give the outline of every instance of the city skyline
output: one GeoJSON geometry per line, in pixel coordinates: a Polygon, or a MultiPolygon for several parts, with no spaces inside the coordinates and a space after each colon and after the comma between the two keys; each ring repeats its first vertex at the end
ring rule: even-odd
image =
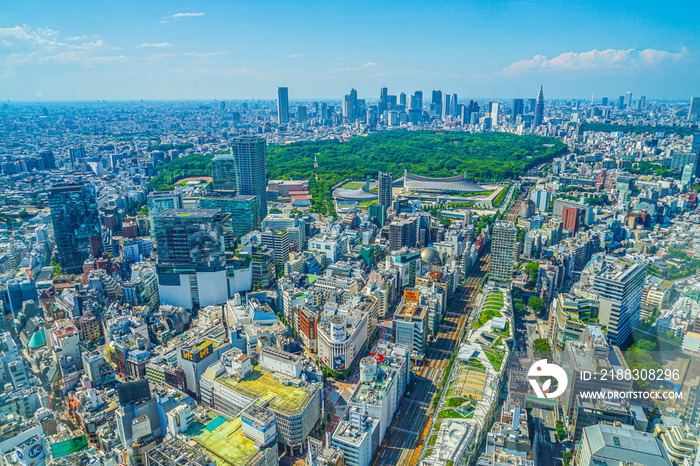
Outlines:
{"type": "Polygon", "coordinates": [[[483,5],[478,2],[460,4],[416,2],[404,7],[386,6],[370,15],[363,4],[352,7],[307,4],[305,9],[279,1],[267,6],[149,2],[148,6],[131,3],[109,4],[96,7],[86,3],[72,5],[59,11],[42,1],[28,5],[8,5],[0,18],[0,83],[3,89],[2,100],[86,100],[274,99],[276,87],[289,87],[291,100],[340,97],[353,87],[363,96],[374,96],[382,86],[407,91],[440,89],[463,96],[498,99],[530,96],[543,82],[550,99],[621,95],[628,91],[655,100],[686,100],[697,93],[699,40],[691,19],[695,7],[668,5],[660,12],[649,2],[642,2],[629,9],[623,2],[606,2],[602,11],[592,2],[569,11],[565,6],[511,2],[483,5]],[[432,33],[454,29],[454,37],[432,33]]]}

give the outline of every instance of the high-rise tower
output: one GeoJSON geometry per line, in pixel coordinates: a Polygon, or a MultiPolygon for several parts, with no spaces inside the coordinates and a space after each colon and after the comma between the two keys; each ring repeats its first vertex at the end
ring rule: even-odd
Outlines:
{"type": "Polygon", "coordinates": [[[544,107],[544,101],[543,88],[541,84],[539,93],[537,97],[536,106],[535,105],[534,126],[537,127],[543,124],[544,107]]]}
{"type": "Polygon", "coordinates": [[[390,206],[392,201],[392,189],[393,177],[391,173],[382,172],[380,171],[378,175],[378,205],[390,206]]]}
{"type": "Polygon", "coordinates": [[[517,259],[517,250],[516,246],[517,238],[517,231],[513,222],[502,221],[496,221],[493,227],[491,256],[490,273],[490,280],[499,283],[509,285],[512,281],[514,266],[517,259]]]}
{"type": "Polygon", "coordinates": [[[266,179],[266,141],[263,137],[255,136],[241,136],[233,139],[232,144],[232,154],[235,165],[236,183],[236,190],[239,195],[251,195],[258,196],[260,213],[259,219],[263,219],[267,216],[266,179]]]}
{"type": "Polygon", "coordinates": [[[288,87],[278,87],[278,97],[277,102],[278,118],[278,122],[280,125],[289,123],[289,116],[290,112],[289,110],[288,91],[288,87]]]}
{"type": "Polygon", "coordinates": [[[75,183],[54,186],[49,189],[49,203],[60,266],[64,273],[73,274],[78,274],[82,272],[83,263],[91,254],[98,255],[104,251],[102,241],[100,221],[95,189],[92,185],[85,183],[75,183]]]}

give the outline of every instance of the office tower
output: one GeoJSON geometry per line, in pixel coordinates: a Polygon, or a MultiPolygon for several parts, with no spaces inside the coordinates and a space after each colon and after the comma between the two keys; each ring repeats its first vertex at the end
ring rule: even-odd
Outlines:
{"type": "Polygon", "coordinates": [[[404,109],[407,105],[407,97],[405,93],[403,92],[402,91],[399,95],[399,99],[398,104],[404,107],[404,109]]]}
{"type": "Polygon", "coordinates": [[[536,208],[539,212],[543,212],[548,211],[552,197],[552,193],[543,189],[535,189],[530,192],[530,198],[535,204],[536,208]]]}
{"type": "Polygon", "coordinates": [[[415,247],[417,239],[416,227],[415,223],[417,219],[413,218],[414,219],[405,219],[392,221],[389,226],[389,251],[396,251],[405,246],[409,247],[415,247]]]}
{"type": "Polygon", "coordinates": [[[442,116],[442,102],[443,98],[442,96],[442,92],[438,90],[433,90],[432,93],[431,107],[431,111],[438,116],[442,116]]]}
{"type": "Polygon", "coordinates": [[[378,174],[378,205],[390,206],[392,201],[392,189],[393,177],[391,173],[380,172],[378,174]]]}
{"type": "Polygon", "coordinates": [[[639,100],[639,105],[638,105],[640,110],[645,108],[646,104],[646,96],[641,96],[639,100]]]}
{"type": "Polygon", "coordinates": [[[358,114],[357,91],[353,88],[350,93],[344,96],[343,107],[343,117],[349,122],[354,122],[357,118],[358,114]]]}
{"type": "Polygon", "coordinates": [[[542,84],[536,101],[535,109],[534,122],[532,126],[537,127],[543,124],[544,112],[544,98],[542,84]]]}
{"type": "Polygon", "coordinates": [[[224,225],[235,237],[239,238],[259,228],[261,224],[259,204],[259,200],[257,196],[251,195],[237,195],[235,191],[230,191],[216,190],[206,194],[200,200],[199,206],[204,209],[218,209],[222,212],[230,215],[229,221],[224,225]]]}
{"type": "Polygon", "coordinates": [[[514,223],[500,220],[494,223],[492,237],[492,245],[490,271],[490,281],[510,285],[514,267],[517,257],[517,249],[516,247],[517,233],[514,223]]]}
{"type": "Polygon", "coordinates": [[[275,231],[271,229],[262,232],[261,237],[262,245],[273,251],[274,258],[277,270],[281,270],[284,264],[289,261],[290,249],[290,235],[288,231],[284,230],[275,231]]]}
{"type": "Polygon", "coordinates": [[[602,106],[604,107],[608,106],[609,100],[609,98],[607,97],[603,97],[601,103],[602,106]]]}
{"type": "Polygon", "coordinates": [[[288,88],[286,87],[278,87],[277,109],[278,117],[278,123],[281,125],[289,123],[289,111],[288,88]]]}
{"type": "Polygon", "coordinates": [[[378,119],[378,107],[375,105],[370,105],[367,110],[366,115],[366,121],[369,126],[376,126],[378,119]]]}
{"type": "Polygon", "coordinates": [[[147,202],[151,235],[152,237],[154,234],[155,217],[161,212],[168,209],[183,209],[183,201],[181,193],[172,192],[168,192],[154,192],[149,194],[147,198],[147,202]]]}
{"type": "Polygon", "coordinates": [[[441,116],[443,120],[446,120],[449,115],[451,115],[450,108],[450,95],[446,92],[443,96],[441,111],[441,116]]]}
{"type": "Polygon", "coordinates": [[[456,93],[453,93],[451,99],[451,105],[450,103],[451,112],[452,116],[456,118],[459,114],[458,102],[458,98],[456,93]]]}
{"type": "Polygon", "coordinates": [[[692,122],[698,121],[700,114],[700,96],[695,96],[691,98],[688,116],[688,120],[692,122]]]}
{"type": "Polygon", "coordinates": [[[583,225],[585,221],[584,217],[586,212],[585,209],[567,206],[564,206],[562,210],[563,230],[570,230],[572,236],[576,234],[581,225],[583,225]]]}
{"type": "Polygon", "coordinates": [[[629,91],[625,93],[624,98],[624,106],[625,108],[629,108],[631,106],[632,102],[632,92],[629,91]]]}
{"type": "Polygon", "coordinates": [[[647,268],[646,264],[629,262],[621,260],[611,256],[606,256],[597,271],[594,278],[594,289],[598,296],[600,303],[599,319],[601,325],[607,327],[607,340],[614,345],[621,346],[638,325],[647,268]]]}
{"type": "Polygon", "coordinates": [[[530,113],[534,113],[536,105],[536,99],[527,99],[527,104],[525,112],[529,114],[530,113]]]}
{"type": "Polygon", "coordinates": [[[69,149],[69,153],[72,167],[75,168],[79,162],[86,160],[86,152],[84,146],[80,146],[78,147],[69,149]]]}
{"type": "Polygon", "coordinates": [[[382,115],[387,109],[388,111],[388,90],[385,86],[380,89],[380,96],[378,104],[378,109],[379,115],[382,115]]]}
{"type": "Polygon", "coordinates": [[[297,108],[297,121],[302,124],[306,122],[307,118],[307,107],[303,105],[299,105],[297,108]]]}
{"type": "Polygon", "coordinates": [[[618,103],[617,105],[618,109],[624,109],[625,107],[624,103],[625,99],[625,96],[619,96],[618,99],[618,103]]]}
{"type": "Polygon", "coordinates": [[[55,238],[61,268],[64,273],[73,274],[78,274],[82,272],[83,263],[90,255],[99,256],[104,251],[102,242],[101,229],[97,200],[94,186],[84,183],[75,183],[52,186],[49,190],[49,203],[55,238]]]}
{"type": "Polygon", "coordinates": [[[492,125],[494,126],[498,126],[499,106],[500,105],[496,102],[490,102],[489,105],[489,114],[492,121],[492,125]]]}
{"type": "Polygon", "coordinates": [[[39,157],[41,158],[43,167],[44,170],[55,169],[56,167],[55,160],[55,156],[51,150],[45,150],[39,153],[39,157]]]}
{"type": "Polygon", "coordinates": [[[471,105],[462,105],[461,108],[461,113],[460,118],[462,122],[462,126],[464,126],[470,124],[471,115],[470,106],[471,105]]]}
{"type": "Polygon", "coordinates": [[[320,119],[322,120],[326,120],[324,119],[328,118],[328,105],[325,103],[321,103],[320,112],[320,119]]]}
{"type": "Polygon", "coordinates": [[[272,230],[274,232],[287,231],[289,234],[289,245],[291,250],[296,251],[303,251],[306,247],[306,223],[302,218],[292,215],[280,213],[271,213],[262,222],[262,231],[272,230]]]}
{"type": "Polygon", "coordinates": [[[523,115],[524,109],[524,100],[522,99],[513,99],[513,105],[511,115],[512,122],[515,122],[518,115],[523,115]]]}
{"type": "Polygon", "coordinates": [[[415,91],[412,97],[411,102],[411,109],[420,110],[422,111],[423,105],[423,95],[422,91],[415,91]]]}
{"type": "Polygon", "coordinates": [[[227,154],[215,154],[215,156],[212,160],[212,184],[214,190],[225,190],[234,191],[237,189],[236,180],[236,168],[234,160],[233,153],[227,154]]]}
{"type": "Polygon", "coordinates": [[[266,178],[266,141],[263,137],[253,136],[241,136],[233,139],[232,144],[232,150],[236,173],[236,190],[238,194],[258,196],[259,202],[259,206],[260,212],[259,219],[263,219],[267,215],[266,178]]]}
{"type": "Polygon", "coordinates": [[[684,166],[682,171],[681,182],[684,185],[689,186],[692,182],[693,178],[695,175],[696,166],[692,164],[688,164],[684,166]]]}
{"type": "Polygon", "coordinates": [[[157,270],[161,303],[191,309],[224,303],[229,297],[226,273],[224,226],[229,220],[229,216],[218,209],[195,209],[179,210],[171,209],[160,212],[156,217],[154,229],[158,252],[157,270]]]}

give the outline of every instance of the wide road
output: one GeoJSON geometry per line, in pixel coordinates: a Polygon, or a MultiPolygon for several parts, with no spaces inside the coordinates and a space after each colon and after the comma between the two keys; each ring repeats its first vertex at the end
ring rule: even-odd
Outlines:
{"type": "Polygon", "coordinates": [[[562,464],[562,450],[560,444],[557,443],[556,435],[555,416],[554,412],[546,409],[534,407],[531,411],[532,422],[534,429],[534,435],[535,439],[534,444],[534,462],[539,466],[558,466],[562,464]]]}
{"type": "Polygon", "coordinates": [[[413,376],[414,387],[411,393],[405,397],[388,431],[384,441],[375,458],[375,465],[415,465],[425,436],[433,397],[437,394],[450,358],[462,336],[467,320],[473,309],[472,305],[488,271],[490,255],[487,249],[467,277],[466,284],[455,295],[443,321],[436,341],[428,350],[419,374],[413,376]]]}

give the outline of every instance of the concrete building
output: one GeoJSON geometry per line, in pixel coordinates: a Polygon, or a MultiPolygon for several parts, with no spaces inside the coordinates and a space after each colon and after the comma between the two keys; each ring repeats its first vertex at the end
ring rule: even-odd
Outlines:
{"type": "Polygon", "coordinates": [[[377,318],[377,308],[375,298],[364,296],[345,303],[338,307],[327,306],[319,320],[317,325],[318,339],[318,358],[325,366],[335,371],[343,371],[349,368],[366,343],[376,326],[377,318]]]}
{"type": "Polygon", "coordinates": [[[633,381],[610,377],[611,371],[623,371],[630,369],[622,353],[618,347],[609,345],[600,327],[596,325],[587,325],[583,342],[567,341],[565,347],[561,364],[568,377],[568,386],[561,399],[565,414],[569,419],[573,419],[577,396],[584,392],[628,392],[632,390],[633,381]]]}
{"type": "Polygon", "coordinates": [[[201,397],[203,405],[212,407],[230,418],[235,418],[245,408],[254,404],[263,406],[274,415],[277,432],[277,440],[289,454],[296,454],[304,450],[310,433],[321,418],[322,406],[322,391],[318,384],[304,382],[299,379],[279,373],[274,373],[264,369],[253,369],[242,377],[238,374],[228,372],[232,363],[223,358],[206,369],[201,380],[201,397]]]}
{"type": "Polygon", "coordinates": [[[420,293],[419,291],[408,288],[404,291],[404,295],[395,313],[393,322],[394,338],[395,342],[406,346],[412,354],[421,355],[425,353],[427,346],[427,336],[429,332],[428,310],[427,306],[419,305],[420,293]]]}
{"type": "Polygon", "coordinates": [[[645,263],[635,263],[605,256],[597,269],[594,280],[594,288],[600,303],[599,315],[600,325],[607,327],[607,339],[614,345],[621,346],[638,325],[647,267],[645,263]]]}
{"type": "Polygon", "coordinates": [[[618,465],[649,466],[672,466],[671,461],[663,446],[662,442],[651,434],[636,431],[633,427],[624,425],[600,424],[584,428],[581,441],[577,450],[574,463],[578,466],[618,465]]]}
{"type": "Polygon", "coordinates": [[[515,226],[512,222],[504,221],[496,221],[493,227],[491,258],[489,280],[495,283],[509,286],[512,281],[514,267],[517,259],[517,246],[516,248],[517,232],[515,226]]]}
{"type": "Polygon", "coordinates": [[[392,200],[392,195],[393,177],[391,173],[379,172],[378,175],[378,204],[383,205],[388,207],[391,206],[392,200]]]}
{"type": "Polygon", "coordinates": [[[368,466],[371,464],[373,452],[378,448],[381,443],[379,439],[381,435],[380,421],[369,416],[365,408],[361,405],[352,405],[345,413],[345,417],[339,422],[331,437],[331,446],[343,452],[345,459],[345,463],[349,466],[368,466]]]}
{"type": "Polygon", "coordinates": [[[363,358],[360,362],[360,380],[348,404],[362,406],[366,409],[369,416],[380,421],[380,443],[384,438],[385,434],[390,425],[410,379],[410,362],[411,356],[408,348],[403,345],[380,341],[376,347],[371,350],[370,356],[363,358]]]}
{"type": "Polygon", "coordinates": [[[308,250],[312,252],[321,252],[325,254],[329,263],[333,263],[339,260],[342,250],[342,237],[337,234],[318,234],[311,238],[308,243],[308,250]]]}

